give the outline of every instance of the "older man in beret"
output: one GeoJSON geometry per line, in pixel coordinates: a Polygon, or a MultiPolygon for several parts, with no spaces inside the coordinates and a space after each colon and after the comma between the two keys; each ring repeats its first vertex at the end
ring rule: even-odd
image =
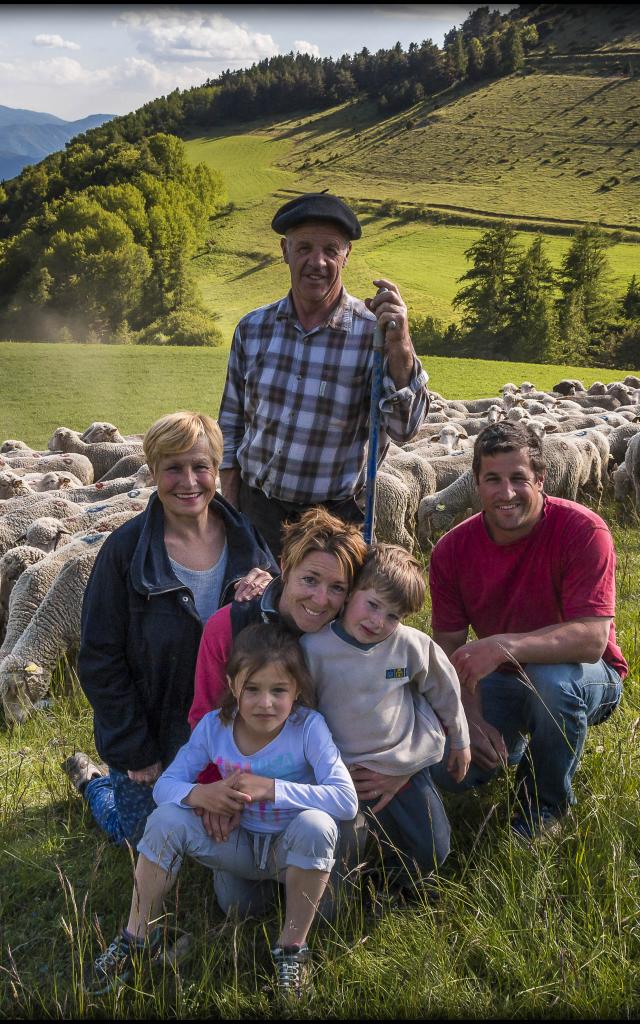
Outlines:
{"type": "Polygon", "coordinates": [[[373,280],[379,293],[364,302],[347,294],[341,277],[350,255],[353,241],[361,237],[361,227],[353,211],[338,197],[325,193],[307,193],[281,206],[271,224],[281,237],[281,250],[292,280],[288,296],[249,313],[239,322],[234,335],[219,418],[224,438],[224,454],[220,472],[223,495],[246,514],[261,531],[276,557],[280,554],[282,522],[296,520],[307,508],[322,505],[346,521],[363,522],[359,498],[364,486],[373,361],[372,340],[377,320],[386,328],[384,384],[381,406],[381,453],[390,438],[400,445],[414,437],[428,408],[427,377],[415,355],[408,328],[406,307],[395,284],[385,279],[373,280]]]}

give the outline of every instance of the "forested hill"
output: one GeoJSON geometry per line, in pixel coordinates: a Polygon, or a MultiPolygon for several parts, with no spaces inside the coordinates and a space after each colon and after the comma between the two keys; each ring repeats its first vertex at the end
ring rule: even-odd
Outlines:
{"type": "MultiPolygon", "coordinates": [[[[622,227],[632,241],[640,234],[637,159],[640,119],[640,51],[637,5],[545,5],[522,5],[507,16],[480,6],[446,36],[443,48],[429,40],[331,59],[299,54],[272,58],[183,92],[176,91],[92,131],[0,187],[0,336],[18,338],[214,343],[219,339],[210,317],[223,308],[230,321],[262,269],[269,275],[272,261],[260,242],[276,199],[293,192],[329,186],[351,200],[371,222],[391,217],[391,226],[431,223],[435,219],[487,226],[505,216],[515,225],[567,233],[599,218],[613,230],[622,227]],[[269,167],[252,165],[251,200],[239,196],[236,165],[228,164],[216,140],[238,138],[250,134],[252,159],[259,140],[270,139],[269,167]],[[192,271],[208,273],[203,295],[216,293],[206,318],[200,307],[192,271]],[[232,202],[227,209],[219,171],[228,175],[232,202]],[[210,288],[212,272],[221,275],[220,288],[210,288]],[[193,167],[194,154],[208,166],[193,167]],[[189,141],[186,152],[177,136],[189,141]],[[233,236],[232,250],[223,246],[233,236]]],[[[415,313],[430,312],[416,291],[415,313]]],[[[386,235],[385,256],[393,250],[386,235]]]]}

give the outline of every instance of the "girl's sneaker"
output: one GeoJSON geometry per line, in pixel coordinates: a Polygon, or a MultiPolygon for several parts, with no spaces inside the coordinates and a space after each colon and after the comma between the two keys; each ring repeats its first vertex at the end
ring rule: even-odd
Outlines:
{"type": "Polygon", "coordinates": [[[289,997],[300,998],[308,991],[308,977],[311,960],[311,951],[306,943],[300,946],[296,945],[281,947],[274,947],[271,951],[276,968],[277,984],[278,993],[285,998],[289,997]]]}

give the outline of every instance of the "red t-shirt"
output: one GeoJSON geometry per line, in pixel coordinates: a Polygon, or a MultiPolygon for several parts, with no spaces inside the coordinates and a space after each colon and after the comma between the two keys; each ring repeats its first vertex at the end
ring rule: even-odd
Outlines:
{"type": "MultiPolygon", "coordinates": [[[[192,729],[205,714],[220,706],[227,687],[226,666],[232,647],[231,604],[220,609],[210,617],[205,627],[201,641],[196,664],[194,696],[188,719],[192,729]]],[[[202,784],[218,781],[221,777],[215,764],[211,764],[200,773],[197,781],[202,784]]]]}
{"type": "MultiPolygon", "coordinates": [[[[550,625],[585,617],[613,617],[615,613],[615,553],[610,532],[602,519],[588,508],[573,502],[545,495],[542,517],[530,534],[510,545],[498,545],[488,535],[482,513],[474,515],[441,538],[432,552],[430,567],[433,630],[440,632],[458,632],[471,626],[479,638],[505,633],[528,633],[550,625]]],[[[617,643],[613,621],[603,659],[624,678],[629,670],[617,643]]]]}

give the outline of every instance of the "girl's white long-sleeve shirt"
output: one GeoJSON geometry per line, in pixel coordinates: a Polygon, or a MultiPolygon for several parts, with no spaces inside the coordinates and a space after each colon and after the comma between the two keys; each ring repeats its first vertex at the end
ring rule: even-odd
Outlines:
{"type": "Polygon", "coordinates": [[[219,711],[211,711],[200,720],[189,739],[154,785],[153,796],[156,803],[174,803],[182,805],[195,785],[199,773],[212,762],[216,765],[223,779],[238,770],[275,779],[275,800],[250,803],[242,811],[241,826],[253,832],[276,833],[283,831],[300,811],[308,809],[323,810],[337,820],[351,820],[357,813],[358,801],[354,786],[322,715],[311,709],[300,707],[289,716],[281,732],[270,743],[252,755],[242,754],[235,742],[232,724],[226,725],[219,721],[219,711]]]}

